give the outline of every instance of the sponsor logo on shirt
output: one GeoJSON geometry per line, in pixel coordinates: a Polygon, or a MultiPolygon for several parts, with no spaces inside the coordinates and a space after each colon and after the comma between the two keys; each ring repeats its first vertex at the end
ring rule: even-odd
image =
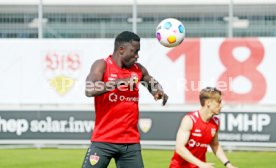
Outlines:
{"type": "Polygon", "coordinates": [[[195,129],[195,132],[200,133],[202,131],[199,129],[195,129]]]}
{"type": "Polygon", "coordinates": [[[139,98],[137,97],[126,96],[122,95],[118,95],[114,93],[111,93],[109,96],[109,101],[112,102],[117,102],[119,101],[124,102],[122,101],[129,102],[138,102],[139,100],[139,98]]]}
{"type": "Polygon", "coordinates": [[[207,148],[208,146],[208,144],[204,144],[196,141],[194,139],[190,139],[188,143],[189,146],[192,147],[200,147],[207,148]]]}
{"type": "Polygon", "coordinates": [[[108,76],[108,81],[113,81],[117,79],[117,74],[110,74],[109,78],[108,76]]]}
{"type": "Polygon", "coordinates": [[[117,102],[118,97],[117,94],[113,93],[112,92],[109,96],[109,101],[112,102],[117,102]]]}
{"type": "Polygon", "coordinates": [[[117,78],[117,74],[110,74],[111,77],[117,78]]]}
{"type": "Polygon", "coordinates": [[[197,137],[201,137],[203,135],[200,133],[192,133],[192,135],[197,137]]]}
{"type": "Polygon", "coordinates": [[[110,77],[108,77],[109,82],[110,81],[112,81],[116,80],[116,78],[110,77]]]}

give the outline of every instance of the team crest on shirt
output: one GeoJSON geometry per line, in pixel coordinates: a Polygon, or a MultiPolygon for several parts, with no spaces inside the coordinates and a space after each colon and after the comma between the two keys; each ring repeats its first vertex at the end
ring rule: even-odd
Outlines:
{"type": "Polygon", "coordinates": [[[92,166],[93,164],[93,166],[97,164],[100,159],[99,155],[98,157],[96,153],[93,154],[95,155],[90,155],[90,159],[89,159],[92,166]]]}
{"type": "Polygon", "coordinates": [[[134,82],[134,83],[138,83],[138,77],[137,73],[133,72],[132,74],[131,72],[131,77],[133,78],[134,82]]]}
{"type": "Polygon", "coordinates": [[[216,133],[216,128],[211,128],[211,133],[212,137],[214,137],[216,133]]]}
{"type": "Polygon", "coordinates": [[[146,133],[151,129],[152,125],[152,119],[148,118],[143,118],[145,119],[139,119],[139,126],[143,133],[146,133]]]}

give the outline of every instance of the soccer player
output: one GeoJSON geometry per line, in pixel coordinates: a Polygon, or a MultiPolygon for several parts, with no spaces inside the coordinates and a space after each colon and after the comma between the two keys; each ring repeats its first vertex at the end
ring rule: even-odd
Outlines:
{"type": "Polygon", "coordinates": [[[228,168],[235,168],[228,159],[218,141],[219,119],[215,116],[219,114],[222,107],[221,102],[221,91],[216,88],[208,87],[201,90],[199,97],[201,106],[202,106],[200,110],[188,113],[182,120],[179,129],[177,133],[176,142],[176,149],[170,163],[170,168],[214,168],[214,163],[206,163],[206,151],[209,144],[214,153],[223,164],[228,168]]]}
{"type": "Polygon", "coordinates": [[[143,168],[144,166],[141,154],[140,137],[138,126],[139,111],[138,106],[139,97],[138,90],[139,92],[138,84],[141,83],[146,87],[156,100],[163,99],[162,104],[165,105],[169,97],[164,92],[161,85],[155,80],[141,64],[136,62],[139,57],[138,53],[140,49],[140,37],[136,34],[132,32],[124,31],[117,36],[115,40],[114,50],[113,54],[104,59],[100,59],[94,62],[88,75],[86,81],[86,96],[91,97],[95,97],[95,114],[96,114],[94,130],[91,139],[91,144],[86,154],[82,168],[106,168],[109,164],[111,158],[114,158],[116,163],[117,168],[143,168]]]}

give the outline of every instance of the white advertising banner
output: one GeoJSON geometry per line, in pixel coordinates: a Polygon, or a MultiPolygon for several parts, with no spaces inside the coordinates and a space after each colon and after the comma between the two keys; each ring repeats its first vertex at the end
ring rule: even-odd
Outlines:
{"type": "MultiPolygon", "coordinates": [[[[231,39],[219,38],[203,38],[201,39],[185,39],[183,43],[179,46],[174,48],[166,48],[160,45],[156,39],[141,39],[141,49],[139,53],[139,62],[147,68],[150,74],[154,77],[162,84],[165,91],[169,96],[169,104],[198,103],[198,93],[201,88],[208,86],[217,86],[223,91],[225,103],[251,104],[276,104],[276,79],[275,75],[276,53],[276,38],[235,38],[231,39]]],[[[98,59],[105,58],[113,52],[114,39],[48,39],[42,40],[20,39],[5,39],[0,41],[1,48],[0,75],[1,79],[0,86],[0,104],[87,104],[93,102],[91,98],[86,98],[84,94],[85,84],[85,80],[88,73],[93,62],[98,59]]],[[[143,104],[154,104],[162,102],[155,102],[147,90],[140,86],[140,102],[143,104]]]]}

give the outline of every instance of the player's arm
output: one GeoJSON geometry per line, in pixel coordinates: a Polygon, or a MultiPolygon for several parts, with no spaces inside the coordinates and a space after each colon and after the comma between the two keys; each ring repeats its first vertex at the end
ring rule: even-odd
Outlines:
{"type": "Polygon", "coordinates": [[[104,82],[103,81],[103,77],[105,70],[106,66],[106,62],[102,59],[95,61],[91,67],[90,71],[86,79],[86,86],[85,93],[87,97],[92,97],[100,95],[106,93],[106,92],[114,90],[118,85],[123,84],[130,84],[130,82],[131,78],[120,79],[112,81],[104,82]]]}
{"type": "Polygon", "coordinates": [[[207,163],[203,162],[194,156],[185,146],[188,142],[190,136],[190,132],[193,126],[193,124],[192,119],[188,116],[186,115],[182,120],[181,124],[177,133],[176,142],[176,153],[182,157],[182,158],[191,163],[201,168],[213,168],[213,163],[207,163]]]}
{"type": "Polygon", "coordinates": [[[216,132],[216,136],[215,134],[214,138],[211,143],[210,146],[213,152],[220,161],[228,168],[236,168],[236,167],[232,165],[229,161],[222,148],[220,144],[219,145],[218,136],[218,132],[216,132]]]}
{"type": "Polygon", "coordinates": [[[166,93],[164,92],[162,87],[161,84],[150,75],[149,74],[146,68],[140,64],[138,64],[141,69],[142,73],[142,80],[140,80],[144,82],[141,82],[149,91],[153,96],[155,100],[163,99],[162,104],[163,105],[165,105],[168,99],[168,97],[166,93]]]}

